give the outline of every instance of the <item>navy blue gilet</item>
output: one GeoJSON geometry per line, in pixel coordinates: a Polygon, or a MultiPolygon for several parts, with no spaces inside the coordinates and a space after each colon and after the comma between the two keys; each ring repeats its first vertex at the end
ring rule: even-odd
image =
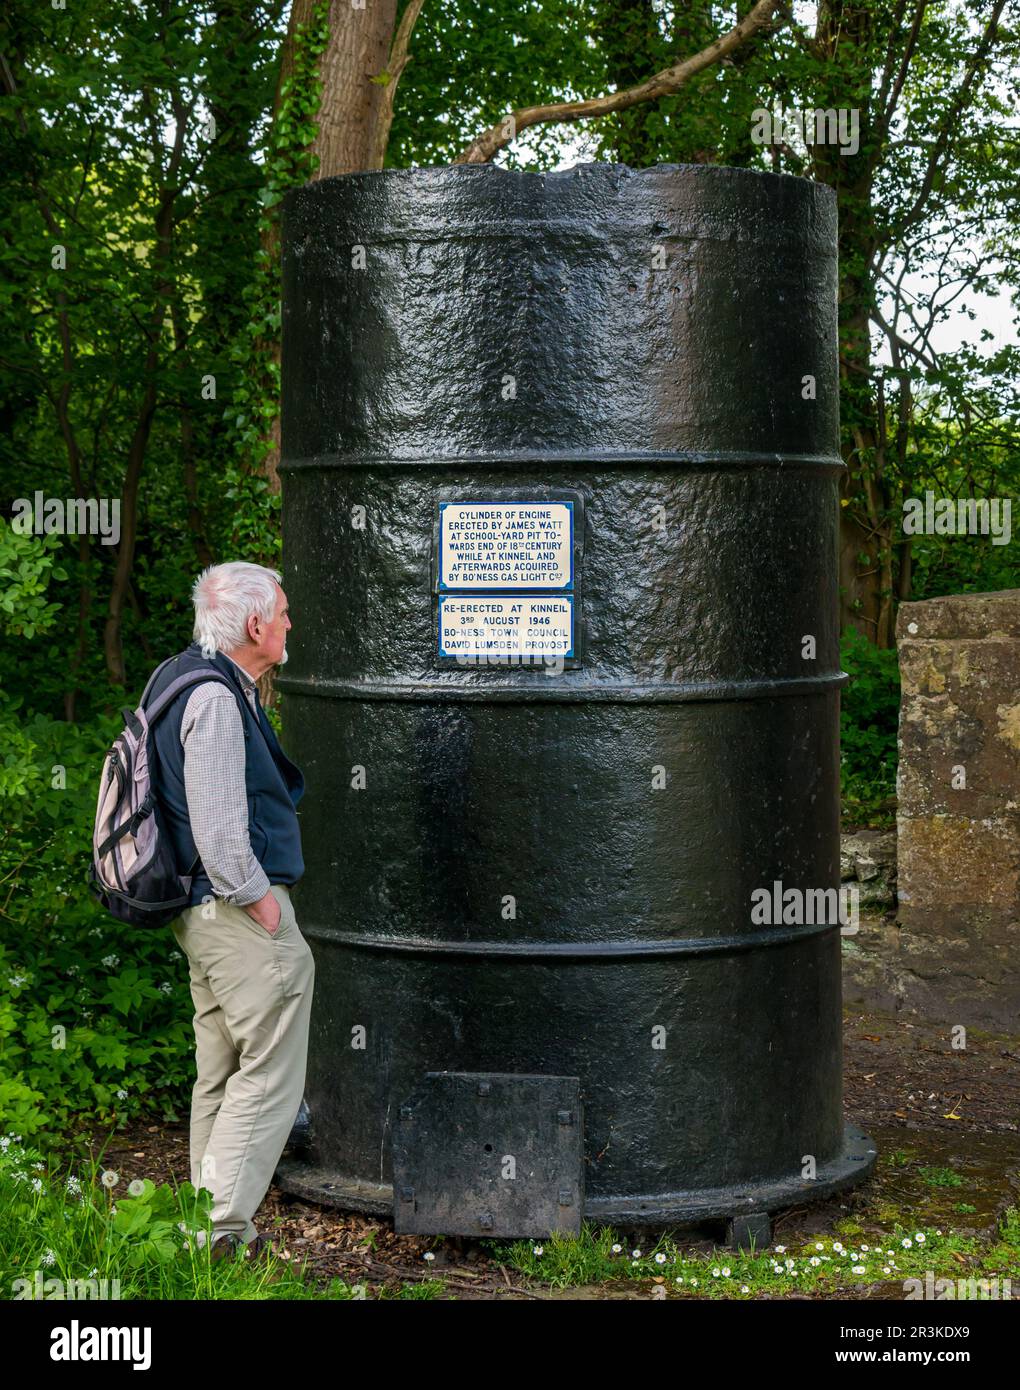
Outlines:
{"type": "MultiPolygon", "coordinates": [[[[236,703],[243,720],[245,740],[245,779],[251,849],[271,882],[292,885],[304,875],[304,865],[296,806],[304,792],[304,775],[286,756],[259,702],[257,718],[231,660],[218,651],[211,659],[203,657],[197,641],[168,663],[154,683],[146,702],[147,706],[180,674],[212,668],[225,677],[236,692],[236,703]]],[[[180,693],[158,722],[153,734],[157,752],[157,764],[150,773],[163,812],[166,831],[174,846],[179,873],[193,873],[188,905],[195,905],[216,894],[200,860],[190,828],[184,780],[184,751],[180,737],[184,709],[198,685],[193,685],[180,693]]]]}

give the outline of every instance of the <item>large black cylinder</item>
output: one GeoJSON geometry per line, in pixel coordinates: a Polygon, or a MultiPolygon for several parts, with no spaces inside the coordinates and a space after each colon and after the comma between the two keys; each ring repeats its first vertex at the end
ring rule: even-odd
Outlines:
{"type": "Polygon", "coordinates": [[[280,679],[288,750],[308,779],[300,814],[307,871],[293,897],[317,967],[307,1088],[312,1143],[279,1172],[286,1189],[374,1213],[394,1210],[394,1153],[399,1157],[398,1221],[435,1185],[439,1153],[462,1146],[463,1193],[453,1166],[436,1230],[538,1233],[545,1190],[501,1217],[497,1164],[525,1131],[534,1150],[524,1167],[570,1207],[569,1152],[544,1135],[548,1094],[532,1078],[576,1078],[579,1107],[558,1100],[558,1126],[577,1128],[582,1215],[624,1223],[674,1223],[767,1210],[846,1187],[872,1169],[875,1147],[842,1117],[840,923],[762,910],[763,895],[839,888],[838,407],[835,195],[827,186],[791,177],[711,167],[589,165],[545,176],[484,166],[375,172],[325,179],[289,195],[283,222],[283,578],[294,626],[280,679]],[[469,635],[490,619],[513,646],[519,630],[505,605],[529,592],[529,634],[550,600],[566,660],[471,662],[440,651],[441,601],[469,635]],[[481,545],[446,593],[440,543],[457,541],[447,522],[494,512],[507,533],[481,545]],[[550,569],[487,567],[484,557],[543,554],[527,517],[554,503],[573,531],[550,569]],[[469,1073],[470,1090],[407,1141],[431,1073],[469,1073]]]}

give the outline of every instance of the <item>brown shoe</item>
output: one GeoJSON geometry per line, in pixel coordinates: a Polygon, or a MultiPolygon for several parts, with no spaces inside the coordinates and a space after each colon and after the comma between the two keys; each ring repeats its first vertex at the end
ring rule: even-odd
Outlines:
{"type": "Polygon", "coordinates": [[[281,1254],[282,1246],[265,1235],[259,1234],[246,1244],[236,1233],[225,1233],[215,1239],[209,1259],[214,1260],[231,1257],[243,1250],[245,1259],[268,1265],[273,1262],[273,1257],[281,1254]]]}
{"type": "Polygon", "coordinates": [[[236,1255],[239,1250],[246,1249],[245,1243],[236,1233],[228,1232],[215,1238],[210,1251],[210,1260],[215,1261],[236,1255]]]}

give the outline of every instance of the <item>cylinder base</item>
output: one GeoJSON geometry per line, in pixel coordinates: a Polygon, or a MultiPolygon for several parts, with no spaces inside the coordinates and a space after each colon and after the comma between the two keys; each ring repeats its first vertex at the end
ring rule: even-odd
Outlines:
{"type": "MultiPolygon", "coordinates": [[[[864,1182],[873,1172],[877,1156],[876,1144],[858,1127],[847,1121],[841,1153],[820,1166],[814,1181],[794,1176],[756,1186],[723,1187],[696,1191],[586,1199],[582,1219],[594,1222],[629,1226],[690,1225],[758,1212],[774,1212],[798,1204],[816,1201],[864,1182]]],[[[382,1216],[393,1215],[393,1192],[391,1184],[369,1184],[292,1156],[281,1160],[273,1179],[283,1192],[324,1206],[382,1216]]],[[[447,1234],[466,1234],[451,1230],[447,1234]]]]}

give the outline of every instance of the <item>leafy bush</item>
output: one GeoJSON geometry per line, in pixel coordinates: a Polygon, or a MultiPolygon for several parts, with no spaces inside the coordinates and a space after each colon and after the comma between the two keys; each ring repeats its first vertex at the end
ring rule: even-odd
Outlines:
{"type": "Polygon", "coordinates": [[[305,1267],[272,1254],[265,1263],[238,1258],[210,1261],[210,1192],[186,1182],[177,1187],[140,1178],[129,1183],[94,1159],[81,1165],[77,1174],[70,1165],[48,1163],[38,1149],[23,1145],[21,1135],[0,1136],[0,1283],[15,1298],[210,1299],[348,1299],[364,1297],[364,1288],[333,1279],[321,1290],[305,1279],[305,1267]]]}
{"type": "Polygon", "coordinates": [[[1009,545],[991,544],[984,536],[970,537],[921,536],[914,539],[914,568],[910,599],[914,601],[950,594],[995,592],[1016,587],[1020,582],[1020,545],[1014,536],[1009,545]]]}
{"type": "Polygon", "coordinates": [[[895,803],[900,683],[896,649],[880,650],[854,629],[848,629],[841,640],[841,661],[851,680],[841,693],[841,766],[844,819],[848,824],[883,823],[891,818],[895,803]]]}
{"type": "Polygon", "coordinates": [[[61,1138],[72,1117],[84,1112],[117,1125],[130,1115],[149,1111],[173,1119],[186,1102],[193,1071],[188,980],[171,932],[132,928],[117,922],[90,897],[86,877],[103,752],[122,726],[121,718],[101,717],[83,728],[36,713],[21,717],[22,698],[0,695],[0,742],[5,750],[0,768],[0,1126],[45,1142],[61,1138]]]}
{"type": "Polygon", "coordinates": [[[62,604],[47,599],[47,590],[51,578],[67,580],[67,572],[56,563],[56,553],[62,546],[62,536],[52,533],[39,537],[11,526],[0,526],[0,630],[12,635],[30,637],[50,629],[62,604]]]}

